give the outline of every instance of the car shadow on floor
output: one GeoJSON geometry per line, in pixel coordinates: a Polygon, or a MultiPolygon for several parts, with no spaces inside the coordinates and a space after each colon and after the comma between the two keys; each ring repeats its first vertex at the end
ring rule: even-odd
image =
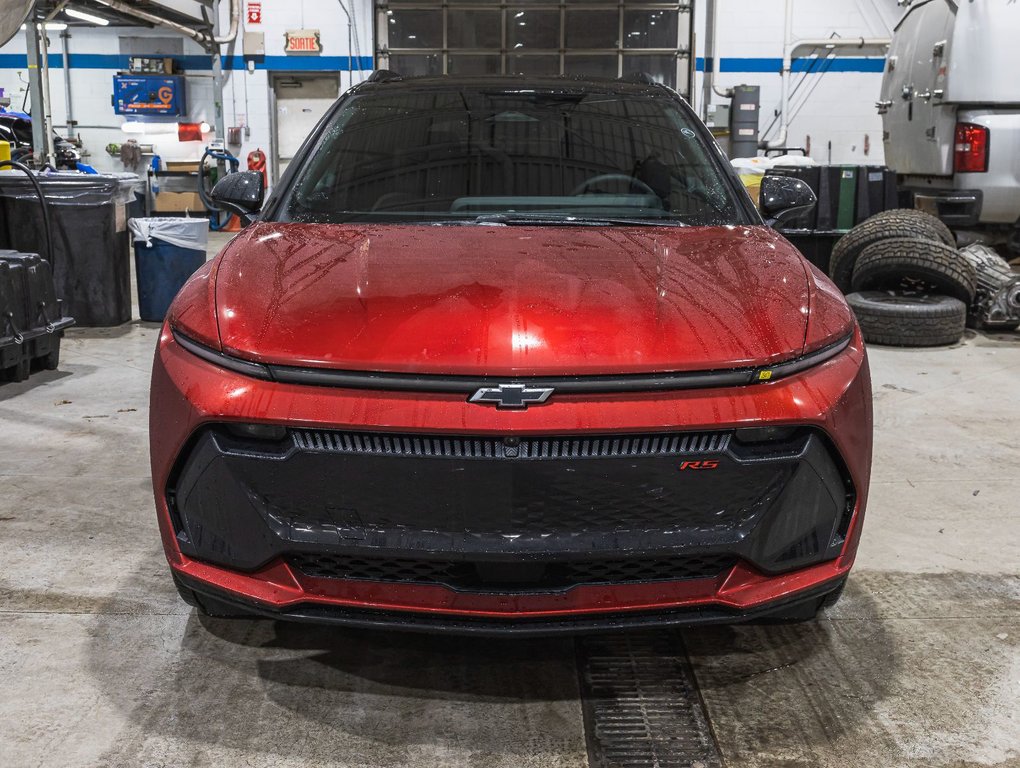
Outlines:
{"type": "Polygon", "coordinates": [[[299,652],[286,658],[260,658],[257,672],[264,681],[289,686],[324,686],[338,692],[364,690],[367,684],[397,696],[402,693],[428,698],[462,698],[473,701],[512,699],[551,701],[578,698],[575,676],[554,674],[555,668],[574,665],[575,651],[571,638],[538,638],[530,639],[440,635],[315,625],[281,621],[254,621],[212,618],[195,614],[192,619],[206,632],[226,642],[264,652],[271,649],[299,652]],[[261,625],[261,631],[253,632],[253,625],[261,625]]]}

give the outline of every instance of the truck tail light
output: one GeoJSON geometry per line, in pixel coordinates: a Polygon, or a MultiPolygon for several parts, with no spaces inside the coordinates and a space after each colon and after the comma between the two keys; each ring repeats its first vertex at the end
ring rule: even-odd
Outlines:
{"type": "Polygon", "coordinates": [[[957,123],[955,132],[954,153],[954,170],[958,173],[970,173],[987,172],[988,168],[989,136],[989,129],[983,126],[969,123],[957,123]]]}

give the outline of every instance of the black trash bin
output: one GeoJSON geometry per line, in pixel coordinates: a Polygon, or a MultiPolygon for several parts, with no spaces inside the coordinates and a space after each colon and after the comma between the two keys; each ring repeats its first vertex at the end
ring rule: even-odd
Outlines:
{"type": "MultiPolygon", "coordinates": [[[[115,326],[131,320],[130,239],[127,229],[126,204],[132,200],[137,177],[133,174],[93,175],[74,173],[52,173],[36,175],[46,197],[50,213],[53,238],[53,271],[57,295],[64,299],[64,311],[81,326],[115,326]]],[[[44,246],[42,215],[34,187],[22,173],[0,172],[0,247],[31,253],[40,251],[44,246]]]]}

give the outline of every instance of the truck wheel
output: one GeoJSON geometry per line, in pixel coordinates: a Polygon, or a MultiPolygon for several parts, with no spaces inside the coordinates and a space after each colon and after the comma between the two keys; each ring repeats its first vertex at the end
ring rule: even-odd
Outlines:
{"type": "Polygon", "coordinates": [[[866,342],[883,345],[913,347],[950,345],[959,341],[965,331],[966,305],[954,297],[935,295],[906,295],[889,292],[867,291],[847,295],[847,302],[854,312],[866,342]]]}
{"type": "Polygon", "coordinates": [[[837,286],[845,293],[851,291],[851,280],[855,263],[865,248],[879,241],[891,238],[903,238],[939,242],[955,247],[955,239],[946,225],[935,217],[921,211],[910,209],[894,209],[874,215],[852,229],[835,243],[830,260],[829,274],[837,286]]]}
{"type": "Polygon", "coordinates": [[[977,282],[974,266],[955,249],[941,243],[920,241],[908,238],[894,238],[876,242],[863,250],[854,267],[851,284],[853,291],[880,290],[897,290],[928,294],[942,294],[955,297],[968,305],[974,300],[977,282]]]}

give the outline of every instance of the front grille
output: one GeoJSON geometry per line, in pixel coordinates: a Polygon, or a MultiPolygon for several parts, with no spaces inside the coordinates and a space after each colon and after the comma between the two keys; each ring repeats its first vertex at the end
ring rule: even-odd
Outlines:
{"type": "Polygon", "coordinates": [[[188,451],[173,485],[167,489],[182,551],[190,557],[248,572],[296,553],[316,553],[318,558],[294,560],[300,570],[316,577],[444,584],[463,589],[562,589],[581,584],[624,583],[716,577],[734,561],[689,559],[688,555],[725,552],[773,573],[836,557],[842,544],[848,485],[822,435],[805,428],[780,443],[745,444],[726,431],[699,431],[652,435],[420,435],[291,428],[284,439],[260,441],[215,424],[202,431],[188,451]],[[357,560],[331,560],[338,552],[357,560]],[[661,553],[682,553],[684,558],[667,558],[661,553]],[[380,563],[380,552],[395,558],[380,563]]]}
{"type": "Polygon", "coordinates": [[[338,432],[321,430],[292,430],[295,446],[303,450],[319,452],[395,456],[494,459],[527,459],[664,456],[723,452],[729,445],[731,434],[721,432],[689,433],[674,435],[574,438],[521,437],[507,438],[470,438],[338,432]]]}
{"type": "Polygon", "coordinates": [[[393,558],[372,558],[308,553],[289,556],[288,562],[305,575],[317,578],[352,579],[401,583],[438,584],[461,590],[533,591],[568,588],[583,585],[612,584],[714,578],[731,569],[737,560],[731,555],[711,555],[664,558],[638,558],[548,562],[515,561],[511,562],[478,562],[393,558]]]}

